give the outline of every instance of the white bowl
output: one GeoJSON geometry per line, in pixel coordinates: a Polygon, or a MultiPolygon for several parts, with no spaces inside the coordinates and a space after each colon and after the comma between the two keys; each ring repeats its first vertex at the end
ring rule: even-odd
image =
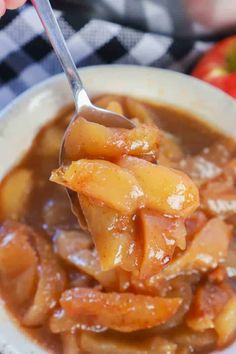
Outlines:
{"type": "MultiPolygon", "coordinates": [[[[236,138],[236,101],[223,93],[196,79],[175,72],[153,68],[116,65],[114,66],[99,66],[84,68],[80,70],[83,82],[90,95],[106,93],[117,93],[161,102],[180,107],[200,117],[204,120],[213,124],[228,135],[236,138]]],[[[0,180],[7,172],[22,156],[29,147],[35,135],[42,126],[56,115],[59,110],[72,101],[72,97],[67,83],[63,75],[58,75],[27,91],[6,108],[0,115],[0,180]]],[[[33,354],[45,353],[46,352],[35,343],[23,332],[17,326],[14,320],[5,309],[3,301],[0,301],[0,353],[5,354],[33,354]]],[[[229,354],[236,354],[236,344],[220,353],[229,354]]]]}

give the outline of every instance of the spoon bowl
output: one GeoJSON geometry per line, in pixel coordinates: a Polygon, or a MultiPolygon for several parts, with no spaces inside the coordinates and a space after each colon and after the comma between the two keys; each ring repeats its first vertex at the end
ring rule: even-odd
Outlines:
{"type": "MultiPolygon", "coordinates": [[[[130,129],[134,127],[134,125],[131,121],[126,118],[122,116],[107,110],[99,108],[95,106],[91,103],[90,105],[86,106],[82,106],[80,110],[73,116],[65,132],[62,142],[59,155],[59,163],[61,166],[70,164],[72,161],[67,158],[65,150],[65,142],[67,135],[68,131],[71,127],[74,121],[82,117],[86,119],[91,122],[101,124],[107,127],[120,128],[130,129]]],[[[67,188],[66,187],[67,194],[69,198],[72,211],[77,218],[82,229],[87,229],[87,224],[82,211],[79,201],[77,193],[67,188]]]]}

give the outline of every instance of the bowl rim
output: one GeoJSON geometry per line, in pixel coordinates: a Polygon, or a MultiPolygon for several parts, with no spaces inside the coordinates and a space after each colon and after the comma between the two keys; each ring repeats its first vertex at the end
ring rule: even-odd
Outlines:
{"type": "MultiPolygon", "coordinates": [[[[173,70],[160,68],[129,64],[102,64],[100,65],[94,65],[82,67],[77,69],[79,73],[83,73],[85,71],[97,71],[99,68],[103,70],[111,67],[117,70],[126,68],[128,70],[144,70],[147,72],[154,72],[167,73],[177,78],[182,78],[196,83],[196,85],[199,85],[213,92],[214,91],[224,99],[230,100],[236,104],[236,100],[226,93],[217,87],[213,86],[206,82],[195,77],[182,72],[178,72],[173,70]]],[[[53,84],[58,81],[64,80],[68,86],[69,85],[64,72],[61,72],[46,79],[31,87],[30,87],[14,98],[12,102],[8,103],[0,112],[0,121],[19,104],[30,96],[34,96],[45,87],[49,86],[53,84]]],[[[72,101],[73,103],[73,97],[71,94],[72,101]]]]}

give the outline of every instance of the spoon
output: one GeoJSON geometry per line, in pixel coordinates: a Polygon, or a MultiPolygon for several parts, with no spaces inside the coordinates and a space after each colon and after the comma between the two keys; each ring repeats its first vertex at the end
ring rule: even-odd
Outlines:
{"type": "MultiPolygon", "coordinates": [[[[66,135],[75,119],[81,116],[89,121],[101,124],[108,127],[124,128],[129,129],[133,128],[134,126],[132,122],[123,116],[104,109],[99,108],[92,104],[84,88],[75,65],[57,21],[50,4],[49,0],[31,0],[34,7],[48,36],[51,44],[60,62],[69,82],[73,94],[75,105],[76,113],[72,118],[68,126],[62,141],[58,164],[63,165],[70,163],[66,158],[64,146],[66,135]]],[[[72,211],[76,216],[82,228],[86,228],[86,223],[79,202],[77,193],[67,189],[67,192],[70,199],[72,211]]]]}

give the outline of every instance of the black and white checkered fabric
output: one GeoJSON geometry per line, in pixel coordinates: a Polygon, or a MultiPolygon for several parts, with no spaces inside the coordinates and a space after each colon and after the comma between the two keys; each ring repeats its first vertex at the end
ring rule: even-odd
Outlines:
{"type": "MultiPolygon", "coordinates": [[[[110,63],[132,64],[153,66],[188,72],[196,59],[205,50],[212,44],[208,42],[195,42],[190,39],[175,40],[167,36],[144,32],[103,20],[94,19],[82,24],[78,30],[75,19],[70,22],[65,13],[57,10],[55,12],[73,57],[78,67],[110,63]]],[[[62,71],[60,65],[47,40],[40,22],[32,6],[27,5],[16,11],[11,11],[0,19],[0,110],[18,95],[27,89],[45,79],[62,71]]],[[[152,21],[151,13],[145,17],[152,21]]],[[[162,21],[165,15],[161,14],[162,21]]]]}

